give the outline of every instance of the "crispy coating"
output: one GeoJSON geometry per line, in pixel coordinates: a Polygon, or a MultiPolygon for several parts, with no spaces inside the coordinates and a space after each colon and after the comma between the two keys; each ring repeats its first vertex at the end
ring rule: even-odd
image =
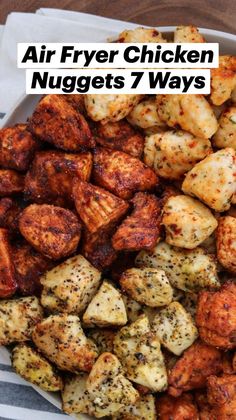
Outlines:
{"type": "Polygon", "coordinates": [[[213,415],[212,420],[227,420],[236,418],[236,375],[223,375],[222,377],[210,376],[207,381],[207,395],[208,401],[213,407],[212,413],[213,415]]]}
{"type": "Polygon", "coordinates": [[[218,127],[217,120],[210,105],[202,95],[182,95],[172,94],[170,95],[157,95],[157,109],[159,116],[168,126],[176,128],[180,127],[197,137],[209,139],[216,131],[218,127]]]}
{"type": "Polygon", "coordinates": [[[63,386],[62,378],[58,374],[53,366],[38,352],[27,344],[21,344],[14,347],[12,354],[12,365],[17,374],[18,374],[26,380],[38,386],[45,391],[55,392],[61,390],[63,386]]]}
{"type": "Polygon", "coordinates": [[[58,368],[75,373],[81,371],[90,371],[97,356],[96,346],[92,342],[87,339],[81,327],[79,318],[75,315],[61,314],[49,316],[36,325],[32,335],[33,340],[36,346],[50,361],[56,364],[58,368]]]}
{"type": "Polygon", "coordinates": [[[110,229],[104,231],[93,234],[86,230],[83,237],[81,253],[98,269],[101,271],[111,266],[113,262],[117,259],[118,255],[114,249],[112,245],[111,234],[110,229]]]}
{"type": "Polygon", "coordinates": [[[224,212],[230,208],[231,201],[236,189],[236,162],[235,151],[231,148],[224,148],[208,156],[200,162],[195,165],[192,170],[188,172],[182,185],[182,189],[184,193],[198,198],[213,209],[220,212],[224,212]]]}
{"type": "Polygon", "coordinates": [[[181,26],[176,27],[176,29],[174,33],[174,43],[202,43],[206,42],[204,37],[200,34],[198,28],[192,25],[186,26],[181,25],[181,26]]]}
{"type": "Polygon", "coordinates": [[[222,104],[229,99],[236,86],[236,56],[224,56],[219,56],[219,68],[211,69],[211,90],[210,99],[213,104],[218,106],[222,104]]]}
{"type": "Polygon", "coordinates": [[[218,148],[232,147],[235,151],[236,149],[236,106],[232,106],[230,107],[225,109],[220,116],[219,121],[219,127],[213,138],[214,145],[218,148]]]}
{"type": "Polygon", "coordinates": [[[40,204],[43,203],[47,203],[62,206],[68,206],[73,203],[72,194],[72,182],[74,177],[79,178],[85,181],[89,180],[92,168],[92,155],[90,152],[86,152],[77,154],[71,154],[58,151],[42,151],[44,152],[37,152],[31,167],[26,176],[25,181],[24,193],[26,199],[40,204]]]}
{"type": "Polygon", "coordinates": [[[115,250],[119,251],[123,250],[128,251],[137,251],[143,249],[150,249],[154,247],[160,238],[161,210],[159,200],[153,195],[142,193],[137,193],[132,200],[132,203],[134,207],[130,216],[128,216],[118,228],[112,239],[112,244],[115,250]]]}
{"type": "Polygon", "coordinates": [[[162,225],[164,225],[166,234],[166,242],[171,245],[183,248],[194,249],[211,235],[217,226],[217,221],[209,209],[199,201],[184,195],[179,195],[168,199],[163,209],[162,225]]]}
{"type": "Polygon", "coordinates": [[[156,420],[157,416],[154,397],[153,395],[147,395],[140,397],[138,401],[133,405],[129,405],[124,407],[124,408],[114,415],[112,416],[112,420],[156,420]]]}
{"type": "Polygon", "coordinates": [[[175,398],[169,395],[164,395],[160,397],[157,397],[156,404],[158,416],[159,420],[199,420],[198,411],[196,406],[194,403],[192,395],[188,394],[183,394],[181,397],[175,398]]]}
{"type": "Polygon", "coordinates": [[[42,141],[52,144],[58,148],[67,151],[77,152],[84,147],[89,148],[93,147],[95,143],[91,136],[91,133],[88,124],[83,115],[78,112],[65,100],[60,96],[52,94],[44,96],[39,102],[29,120],[29,128],[33,135],[34,135],[42,141]]]}
{"type": "Polygon", "coordinates": [[[220,290],[215,292],[203,291],[200,293],[198,303],[196,317],[196,321],[201,339],[210,345],[225,349],[232,349],[236,347],[236,287],[235,283],[227,282],[222,286],[220,290]]]}
{"type": "Polygon", "coordinates": [[[125,30],[119,34],[117,41],[117,42],[126,43],[150,43],[148,42],[156,43],[160,43],[167,42],[163,37],[163,35],[155,28],[150,28],[138,27],[132,30],[125,30]]]}
{"type": "Polygon", "coordinates": [[[212,152],[211,144],[209,140],[204,138],[196,137],[191,134],[181,130],[167,130],[169,131],[161,132],[145,137],[144,154],[144,161],[149,167],[153,168],[158,175],[169,180],[173,179],[181,179],[185,173],[191,169],[194,165],[212,152]]]}
{"type": "Polygon", "coordinates": [[[220,217],[216,236],[217,240],[217,257],[220,263],[228,270],[233,273],[236,273],[236,218],[230,216],[220,217]]]}
{"type": "Polygon", "coordinates": [[[56,260],[70,255],[75,252],[79,242],[81,233],[81,227],[76,216],[70,211],[63,208],[45,204],[41,205],[33,204],[23,210],[19,219],[19,224],[20,232],[33,247],[47,257],[56,260]]]}
{"type": "Polygon", "coordinates": [[[0,227],[8,229],[11,233],[17,233],[19,229],[18,223],[18,219],[22,209],[18,203],[18,202],[14,200],[15,199],[9,197],[5,197],[5,198],[0,199],[0,227]]]}
{"type": "Polygon", "coordinates": [[[10,297],[14,294],[17,288],[17,281],[16,274],[13,262],[13,255],[9,239],[9,234],[6,229],[0,228],[0,271],[1,275],[0,280],[0,298],[10,297]]]}
{"type": "Polygon", "coordinates": [[[168,376],[169,387],[168,391],[170,395],[177,397],[183,393],[183,392],[198,388],[205,388],[207,377],[211,375],[216,375],[222,371],[222,357],[219,350],[200,341],[195,341],[184,353],[171,370],[168,376]]]}
{"type": "Polygon", "coordinates": [[[16,342],[24,342],[30,340],[35,325],[40,322],[43,316],[43,311],[38,299],[33,296],[9,300],[4,300],[0,301],[0,345],[7,345],[16,342]]]}
{"type": "Polygon", "coordinates": [[[150,97],[152,98],[145,99],[136,105],[127,116],[128,121],[134,126],[139,127],[143,129],[155,128],[158,129],[164,129],[167,127],[165,123],[161,120],[157,112],[157,109],[155,97],[150,97]]]}
{"type": "Polygon", "coordinates": [[[116,122],[109,122],[105,124],[98,123],[95,133],[95,138],[98,145],[112,149],[119,150],[131,155],[131,156],[139,158],[141,157],[143,151],[144,139],[142,135],[137,131],[125,120],[123,120],[116,122]]]}
{"type": "Polygon", "coordinates": [[[108,122],[115,122],[120,120],[126,117],[130,112],[135,105],[142,99],[142,95],[122,94],[115,95],[109,94],[87,94],[85,97],[85,106],[89,117],[94,121],[99,121],[103,124],[106,124],[108,122]]]}
{"type": "Polygon", "coordinates": [[[0,130],[0,165],[5,168],[14,169],[20,171],[25,171],[27,170],[36,150],[39,148],[38,142],[33,138],[31,133],[28,130],[26,124],[17,124],[16,126],[4,128],[0,130]]]}
{"type": "Polygon", "coordinates": [[[10,169],[0,169],[0,197],[9,196],[22,192],[24,188],[24,176],[14,170],[10,169]]]}
{"type": "Polygon", "coordinates": [[[94,234],[106,228],[108,228],[120,220],[128,210],[129,206],[127,202],[120,198],[108,192],[104,189],[78,179],[74,181],[73,189],[73,193],[76,209],[81,219],[90,233],[94,234]]]}

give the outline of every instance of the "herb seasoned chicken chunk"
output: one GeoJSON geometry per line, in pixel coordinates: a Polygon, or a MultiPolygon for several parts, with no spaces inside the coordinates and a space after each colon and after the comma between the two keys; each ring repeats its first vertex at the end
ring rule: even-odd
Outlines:
{"type": "Polygon", "coordinates": [[[100,284],[101,273],[94,267],[81,255],[78,255],[68,259],[51,270],[46,272],[41,278],[40,281],[43,287],[41,298],[41,302],[44,307],[51,312],[80,313],[85,309],[95,294],[100,284]]]}
{"type": "Polygon", "coordinates": [[[26,297],[18,299],[4,300],[0,301],[0,345],[6,345],[17,342],[22,342],[30,340],[33,329],[36,324],[41,321],[43,316],[43,312],[42,308],[39,303],[39,300],[35,297],[26,297]]]}
{"type": "Polygon", "coordinates": [[[14,259],[12,249],[10,243],[9,233],[6,229],[0,228],[0,274],[1,272],[0,281],[0,298],[6,298],[12,296],[15,292],[17,288],[17,281],[15,269],[13,261],[14,259]]]}
{"type": "Polygon", "coordinates": [[[59,369],[69,371],[75,373],[81,371],[90,371],[94,363],[97,356],[96,346],[85,336],[80,324],[81,323],[77,315],[59,314],[57,315],[52,315],[38,323],[35,328],[32,335],[33,340],[38,349],[52,362],[56,364],[59,369]]]}
{"type": "Polygon", "coordinates": [[[157,416],[155,405],[155,400],[153,395],[148,395],[140,397],[134,405],[129,405],[120,410],[119,412],[112,416],[112,420],[156,420],[157,416]]]}
{"type": "MultiPolygon", "coordinates": [[[[192,395],[187,393],[177,398],[168,395],[164,395],[160,397],[157,397],[156,403],[157,411],[158,415],[161,420],[199,420],[198,411],[193,399],[192,395]]],[[[209,418],[204,420],[210,420],[209,418]]]]}
{"type": "Polygon", "coordinates": [[[177,27],[174,33],[174,42],[177,43],[201,43],[206,42],[204,38],[199,32],[198,28],[192,25],[186,26],[181,25],[177,27]]]}
{"type": "Polygon", "coordinates": [[[236,86],[236,56],[230,56],[225,55],[219,57],[219,68],[215,68],[211,69],[211,90],[210,99],[213,104],[218,106],[222,104],[227,101],[230,97],[236,86]]]}
{"type": "Polygon", "coordinates": [[[120,33],[118,37],[117,42],[128,43],[150,43],[148,42],[157,43],[162,43],[167,41],[164,39],[162,34],[155,28],[150,28],[138,27],[132,30],[126,30],[120,33]]]}
{"type": "Polygon", "coordinates": [[[216,236],[217,240],[217,257],[219,261],[222,265],[224,267],[232,273],[236,273],[236,218],[230,216],[220,217],[216,236]]]}
{"type": "Polygon", "coordinates": [[[17,194],[22,192],[24,188],[24,176],[14,170],[10,169],[0,169],[0,197],[9,196],[17,194]]]}
{"type": "Polygon", "coordinates": [[[33,204],[24,209],[19,219],[19,224],[20,232],[33,247],[47,257],[56,260],[68,256],[74,252],[75,252],[80,239],[81,231],[81,227],[76,216],[69,210],[51,205],[41,204],[43,205],[33,204]]]}
{"type": "Polygon", "coordinates": [[[212,376],[209,377],[207,383],[207,394],[208,402],[213,406],[212,415],[211,419],[218,420],[227,420],[236,418],[236,375],[223,375],[222,377],[212,376]]]}
{"type": "Polygon", "coordinates": [[[157,109],[155,97],[151,98],[145,99],[136,105],[132,110],[127,117],[128,121],[134,126],[139,127],[143,129],[154,128],[161,129],[159,130],[164,129],[167,127],[165,123],[161,120],[157,112],[157,109]]]}
{"type": "Polygon", "coordinates": [[[219,119],[219,127],[213,138],[214,145],[218,148],[224,148],[228,147],[232,148],[236,151],[236,106],[232,106],[224,110],[219,119]]]}
{"type": "Polygon", "coordinates": [[[86,414],[91,413],[89,414],[93,415],[93,406],[92,401],[90,401],[88,393],[86,388],[86,384],[88,376],[89,375],[84,373],[80,373],[77,375],[66,379],[64,387],[62,391],[62,407],[64,412],[68,414],[72,414],[73,413],[77,414],[81,413],[86,414]]]}
{"type": "Polygon", "coordinates": [[[88,337],[92,339],[95,343],[97,347],[100,354],[105,352],[109,352],[113,353],[113,344],[116,333],[115,330],[102,328],[96,329],[98,328],[93,328],[95,329],[91,329],[88,333],[88,337]]]}

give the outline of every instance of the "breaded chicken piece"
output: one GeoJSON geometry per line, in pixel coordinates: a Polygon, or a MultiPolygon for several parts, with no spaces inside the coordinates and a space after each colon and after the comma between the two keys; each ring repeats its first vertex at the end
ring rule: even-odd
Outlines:
{"type": "Polygon", "coordinates": [[[219,127],[213,138],[214,145],[218,148],[232,147],[235,151],[236,149],[236,106],[232,106],[230,107],[225,109],[221,115],[220,114],[219,123],[219,127]]]}
{"type": "Polygon", "coordinates": [[[5,228],[0,228],[0,274],[1,272],[0,281],[0,298],[6,298],[12,296],[15,292],[17,288],[17,281],[16,274],[13,261],[14,261],[14,258],[9,238],[9,233],[5,228]]]}
{"type": "Polygon", "coordinates": [[[208,401],[213,407],[212,415],[213,414],[212,420],[227,420],[236,418],[236,375],[223,375],[222,377],[210,376],[207,381],[207,395],[208,401]]]}
{"type": "Polygon", "coordinates": [[[204,97],[205,96],[192,94],[182,95],[172,94],[170,95],[157,95],[157,111],[160,118],[170,127],[178,128],[179,126],[183,130],[185,130],[197,137],[208,139],[216,132],[218,127],[217,120],[210,105],[204,97]]]}
{"type": "Polygon", "coordinates": [[[215,292],[205,291],[200,292],[198,301],[196,317],[196,324],[198,328],[201,339],[208,344],[214,346],[225,349],[232,349],[236,347],[236,284],[227,281],[221,288],[220,290],[215,292]]]}
{"type": "Polygon", "coordinates": [[[155,405],[155,400],[153,395],[145,395],[147,396],[142,396],[134,405],[130,405],[126,406],[120,411],[112,416],[112,420],[155,420],[157,419],[157,415],[155,405]]]}
{"type": "Polygon", "coordinates": [[[236,191],[236,160],[235,151],[231,148],[225,148],[227,149],[222,149],[208,156],[200,162],[195,165],[192,170],[188,172],[182,185],[182,189],[184,193],[198,198],[210,207],[216,211],[223,212],[229,209],[232,198],[236,191]]]}
{"type": "Polygon", "coordinates": [[[88,148],[94,147],[95,143],[91,135],[90,129],[87,122],[83,116],[83,115],[76,111],[65,99],[57,95],[53,94],[44,96],[39,102],[29,120],[29,129],[35,137],[39,138],[41,141],[49,143],[60,149],[67,151],[75,152],[85,147],[88,148]]]}
{"type": "Polygon", "coordinates": [[[18,203],[18,202],[14,200],[15,199],[9,197],[5,197],[5,198],[0,199],[0,227],[8,229],[11,233],[17,233],[19,229],[18,223],[18,219],[22,209],[18,203]]]}
{"type": "Polygon", "coordinates": [[[117,42],[124,43],[150,43],[148,42],[156,43],[160,43],[167,42],[163,37],[163,35],[155,28],[150,28],[138,27],[132,30],[125,30],[119,34],[117,41],[117,42]]]}
{"type": "Polygon", "coordinates": [[[236,274],[236,218],[229,216],[224,217],[220,217],[216,236],[217,252],[217,257],[219,261],[225,268],[231,272],[236,274]]]}
{"type": "Polygon", "coordinates": [[[123,272],[120,279],[120,283],[122,290],[130,296],[136,301],[145,305],[152,307],[156,307],[168,305],[172,301],[173,297],[173,290],[163,270],[152,268],[132,268],[123,272]]]}
{"type": "Polygon", "coordinates": [[[38,251],[47,257],[56,260],[70,255],[75,252],[79,242],[81,233],[81,227],[75,214],[68,210],[63,208],[45,204],[40,205],[36,204],[32,204],[23,210],[19,219],[19,224],[20,232],[29,243],[38,251]]]}
{"type": "Polygon", "coordinates": [[[22,192],[24,188],[24,176],[14,170],[10,169],[0,169],[0,197],[9,196],[22,192]]]}
{"type": "Polygon", "coordinates": [[[73,193],[76,209],[81,219],[90,233],[95,233],[111,226],[120,220],[128,210],[129,204],[121,198],[117,197],[104,189],[78,179],[74,181],[73,188],[73,193]]]}
{"type": "Polygon", "coordinates": [[[113,262],[117,259],[118,255],[114,249],[112,245],[112,240],[111,236],[112,232],[108,229],[104,231],[98,232],[93,234],[86,230],[84,230],[84,234],[83,236],[81,252],[88,260],[93,265],[99,270],[102,271],[107,268],[111,266],[113,262]]]}
{"type": "Polygon", "coordinates": [[[153,195],[142,193],[137,193],[132,200],[132,203],[134,207],[131,215],[126,218],[118,228],[112,239],[112,244],[115,250],[119,251],[123,250],[128,251],[137,251],[143,249],[150,249],[154,247],[160,238],[161,209],[159,200],[153,195]]]}
{"type": "Polygon", "coordinates": [[[120,120],[126,117],[130,112],[135,105],[142,99],[142,95],[122,94],[113,95],[111,94],[87,94],[85,97],[85,106],[89,117],[94,121],[99,121],[103,124],[106,124],[108,122],[115,122],[120,120]]]}
{"type": "Polygon", "coordinates": [[[145,99],[136,105],[127,116],[128,121],[134,126],[139,127],[143,129],[155,128],[162,130],[168,127],[160,118],[157,112],[157,108],[156,101],[155,97],[150,97],[152,98],[145,99]]]}
{"type": "Polygon", "coordinates": [[[199,420],[216,420],[213,416],[213,411],[212,406],[208,403],[206,389],[205,387],[204,389],[198,390],[194,393],[194,398],[198,408],[199,412],[199,420]]]}
{"type": "Polygon", "coordinates": [[[92,168],[92,155],[90,152],[86,152],[77,154],[71,154],[58,151],[43,151],[36,154],[31,167],[26,176],[24,190],[25,198],[39,204],[46,203],[67,207],[73,203],[72,194],[72,182],[73,178],[79,178],[85,181],[89,180],[92,168]]]}
{"type": "Polygon", "coordinates": [[[208,208],[199,201],[184,195],[178,195],[180,196],[170,197],[163,208],[162,217],[162,224],[164,225],[166,234],[166,242],[171,245],[183,248],[194,249],[210,236],[216,228],[218,223],[216,219],[208,208]]]}
{"type": "Polygon", "coordinates": [[[222,104],[229,99],[236,86],[236,56],[225,55],[219,57],[219,68],[215,68],[211,69],[211,90],[210,99],[213,104],[218,106],[222,104]]]}
{"type": "Polygon", "coordinates": [[[205,38],[200,34],[198,28],[192,25],[186,26],[182,25],[177,27],[174,33],[174,43],[202,43],[206,42],[205,38]]]}
{"type": "Polygon", "coordinates": [[[122,151],[134,157],[140,158],[143,152],[144,140],[143,136],[137,131],[125,120],[122,120],[117,122],[109,122],[105,124],[98,123],[95,130],[95,139],[97,144],[101,146],[116,150],[122,151]]]}
{"type": "Polygon", "coordinates": [[[20,344],[13,348],[12,357],[12,366],[16,373],[22,377],[26,380],[38,386],[45,391],[53,392],[60,391],[63,387],[63,383],[62,379],[58,374],[53,366],[38,352],[34,349],[28,345],[24,344],[20,344]]]}
{"type": "Polygon", "coordinates": [[[87,306],[95,294],[100,284],[101,273],[94,267],[81,255],[77,255],[66,260],[51,270],[46,272],[40,279],[43,289],[41,297],[41,305],[51,312],[81,313],[87,306]]]}
{"type": "Polygon", "coordinates": [[[38,295],[41,290],[40,280],[40,276],[48,269],[52,268],[53,262],[49,259],[37,251],[32,247],[25,241],[19,241],[12,244],[13,255],[14,255],[13,261],[15,269],[17,282],[18,286],[18,290],[21,295],[32,295],[36,294],[38,295]]]}
{"type": "Polygon", "coordinates": [[[184,353],[171,370],[168,376],[169,389],[168,390],[169,394],[175,397],[180,396],[183,392],[198,388],[205,388],[207,378],[211,375],[216,375],[222,371],[222,357],[219,350],[200,341],[195,341],[184,353]]]}
{"type": "Polygon", "coordinates": [[[185,173],[192,169],[194,165],[212,152],[211,144],[209,140],[204,138],[196,137],[191,134],[181,130],[167,130],[169,131],[161,132],[145,137],[144,154],[144,161],[149,167],[153,168],[158,175],[169,180],[173,179],[181,179],[185,173]]]}
{"type": "Polygon", "coordinates": [[[129,199],[136,191],[148,191],[154,189],[158,182],[158,178],[152,169],[148,168],[143,162],[121,151],[110,150],[106,148],[96,148],[94,154],[94,167],[93,174],[95,183],[120,197],[124,199],[129,199]]]}
{"type": "Polygon", "coordinates": [[[9,300],[0,300],[0,345],[7,345],[16,342],[24,342],[30,340],[35,325],[40,322],[43,317],[43,311],[38,299],[33,296],[9,300]]]}
{"type": "Polygon", "coordinates": [[[198,410],[194,402],[191,394],[186,393],[179,397],[175,398],[169,395],[164,395],[160,397],[157,397],[156,401],[156,405],[158,416],[160,420],[199,420],[198,410]]]}
{"type": "Polygon", "coordinates": [[[39,147],[39,143],[33,138],[31,133],[28,130],[26,124],[17,124],[16,126],[3,128],[0,131],[0,165],[5,168],[14,169],[20,171],[25,171],[28,169],[29,165],[33,158],[35,152],[39,147]]]}
{"type": "Polygon", "coordinates": [[[37,348],[52,362],[56,364],[59,369],[76,373],[82,371],[90,371],[94,363],[97,356],[96,346],[91,341],[87,339],[81,327],[79,318],[75,315],[61,314],[56,315],[52,315],[38,323],[33,331],[32,338],[37,348]]]}

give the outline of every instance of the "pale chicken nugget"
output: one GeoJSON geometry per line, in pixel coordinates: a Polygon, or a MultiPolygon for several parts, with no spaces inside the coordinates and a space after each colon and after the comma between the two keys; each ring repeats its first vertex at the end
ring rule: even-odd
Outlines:
{"type": "Polygon", "coordinates": [[[160,420],[199,420],[198,411],[193,399],[192,395],[186,393],[179,397],[175,398],[169,395],[164,395],[160,397],[157,396],[156,403],[157,412],[159,416],[160,420]]]}
{"type": "Polygon", "coordinates": [[[192,170],[188,172],[182,185],[182,190],[184,193],[198,198],[214,210],[219,212],[223,212],[229,209],[231,204],[232,198],[236,191],[236,162],[235,151],[231,148],[225,148],[227,149],[222,149],[208,156],[200,162],[195,165],[192,170]]]}
{"type": "Polygon", "coordinates": [[[213,138],[214,145],[218,148],[223,148],[230,147],[236,150],[236,106],[232,106],[228,108],[226,108],[226,109],[221,115],[219,119],[219,127],[213,138]]]}
{"type": "Polygon", "coordinates": [[[226,216],[219,219],[219,222],[216,236],[217,240],[217,257],[219,261],[225,268],[231,272],[236,274],[236,217],[226,216]]]}
{"type": "Polygon", "coordinates": [[[134,126],[139,127],[143,129],[146,129],[154,127],[161,129],[165,129],[167,126],[160,118],[157,112],[157,107],[155,97],[145,99],[136,105],[128,115],[127,118],[130,123],[134,126]]]}
{"type": "Polygon", "coordinates": [[[117,42],[132,43],[150,43],[148,42],[156,43],[160,43],[167,42],[163,37],[163,35],[155,28],[150,28],[138,27],[132,30],[125,30],[119,34],[117,41],[117,42]]]}
{"type": "Polygon", "coordinates": [[[174,42],[177,43],[201,43],[206,42],[204,37],[200,34],[198,28],[192,25],[186,26],[182,25],[177,27],[174,33],[174,42]]]}
{"type": "Polygon", "coordinates": [[[157,109],[160,117],[168,126],[176,128],[181,127],[181,129],[185,130],[197,137],[200,137],[208,139],[216,132],[218,127],[217,120],[210,105],[202,95],[182,95],[173,94],[169,95],[157,95],[157,109]]]}
{"type": "Polygon", "coordinates": [[[210,99],[213,104],[218,106],[222,104],[228,100],[233,92],[236,86],[236,56],[225,55],[219,57],[219,67],[211,69],[211,90],[210,99]]]}
{"type": "Polygon", "coordinates": [[[222,377],[210,376],[207,381],[207,395],[208,401],[213,407],[211,420],[227,420],[236,418],[236,375],[223,375],[222,377]]]}

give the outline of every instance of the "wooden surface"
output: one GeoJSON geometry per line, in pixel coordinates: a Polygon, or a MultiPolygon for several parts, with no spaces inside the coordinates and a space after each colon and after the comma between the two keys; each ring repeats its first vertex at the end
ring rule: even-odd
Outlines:
{"type": "Polygon", "coordinates": [[[0,0],[0,23],[4,23],[7,16],[11,11],[34,12],[37,8],[44,7],[48,7],[79,11],[129,21],[131,21],[152,26],[163,26],[183,24],[193,24],[199,26],[226,31],[236,34],[236,0],[141,0],[45,0],[0,0]]]}

